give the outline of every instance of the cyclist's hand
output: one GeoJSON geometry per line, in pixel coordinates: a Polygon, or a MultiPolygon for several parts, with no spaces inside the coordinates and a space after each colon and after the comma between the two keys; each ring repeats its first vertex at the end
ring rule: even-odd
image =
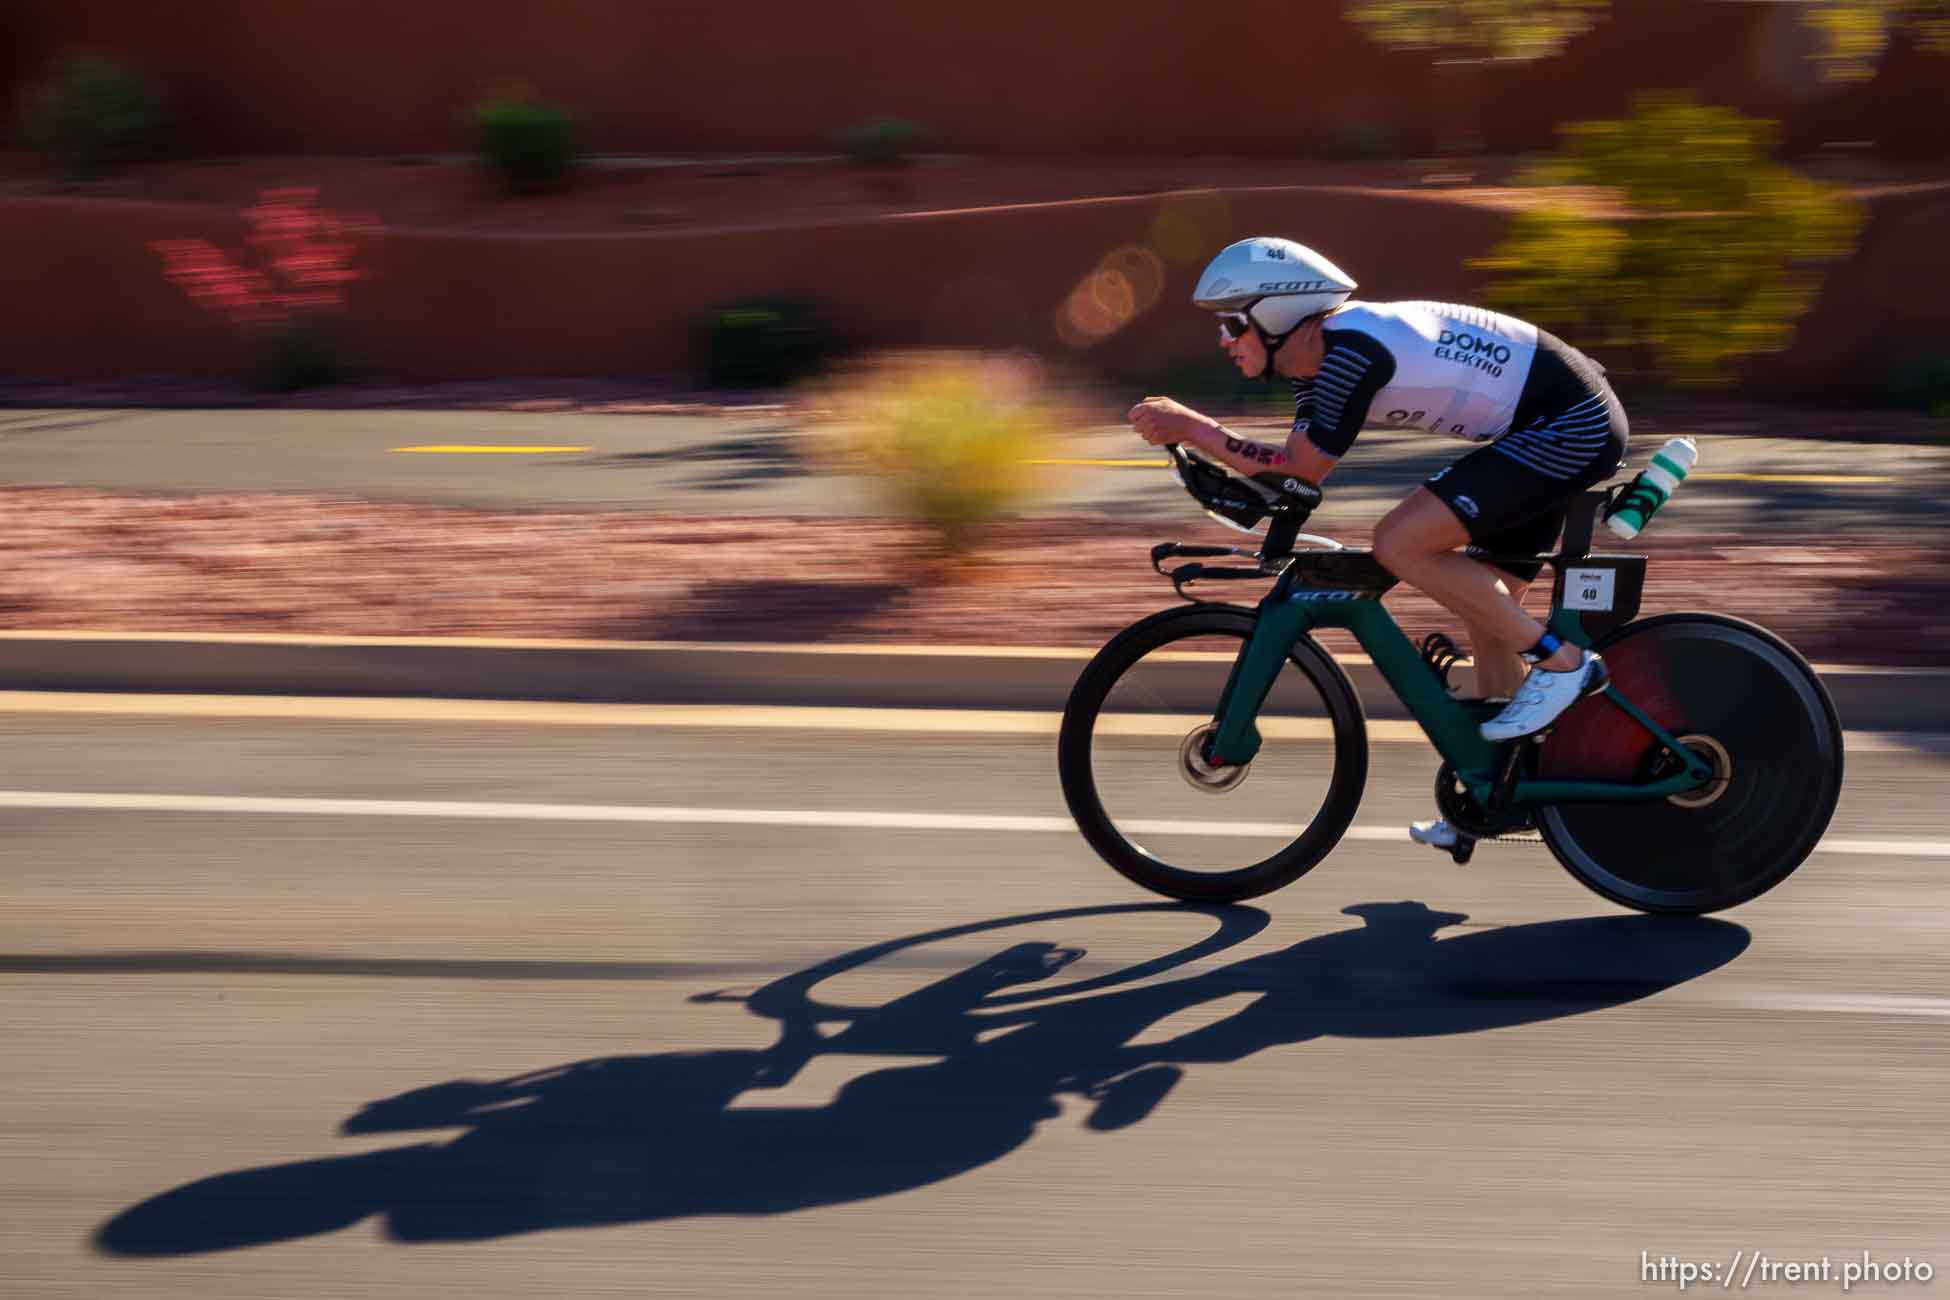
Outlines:
{"type": "Polygon", "coordinates": [[[1130,408],[1127,418],[1144,441],[1153,445],[1190,442],[1196,432],[1210,426],[1210,421],[1184,405],[1168,397],[1151,396],[1130,408]]]}

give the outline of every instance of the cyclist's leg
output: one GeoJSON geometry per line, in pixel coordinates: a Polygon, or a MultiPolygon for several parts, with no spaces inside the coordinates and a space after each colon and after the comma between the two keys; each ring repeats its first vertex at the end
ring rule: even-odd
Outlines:
{"type": "MultiPolygon", "coordinates": [[[[1493,556],[1505,557],[1489,564],[1504,589],[1519,606],[1542,569],[1544,561],[1515,558],[1551,551],[1563,526],[1567,511],[1561,508],[1547,511],[1526,522],[1489,534],[1467,548],[1464,553],[1478,559],[1493,556]]],[[[1510,698],[1527,670],[1517,652],[1498,645],[1491,630],[1464,619],[1474,665],[1476,692],[1480,698],[1510,698]]]]}
{"type": "MultiPolygon", "coordinates": [[[[1463,520],[1484,515],[1479,498],[1489,497],[1501,468],[1478,461],[1488,452],[1478,451],[1440,473],[1389,512],[1375,529],[1374,557],[1392,573],[1455,613],[1469,626],[1478,646],[1489,643],[1512,654],[1530,648],[1543,634],[1543,625],[1526,614],[1492,568],[1466,556],[1460,548],[1488,537],[1511,523],[1524,522],[1554,503],[1546,501],[1478,530],[1475,536],[1463,520]],[[1453,503],[1436,494],[1436,488],[1448,487],[1446,476],[1475,491],[1453,490],[1453,503]]],[[[1566,648],[1562,663],[1548,666],[1569,669],[1580,661],[1575,648],[1566,648]]]]}
{"type": "MultiPolygon", "coordinates": [[[[1553,545],[1571,499],[1613,472],[1624,445],[1622,411],[1609,420],[1601,402],[1607,394],[1590,399],[1599,410],[1561,419],[1593,420],[1595,428],[1561,434],[1548,422],[1472,452],[1437,473],[1384,519],[1376,534],[1376,557],[1389,569],[1463,618],[1479,641],[1485,637],[1510,654],[1529,649],[1545,629],[1497,586],[1497,573],[1458,554],[1425,555],[1440,546],[1466,546],[1478,553],[1541,554],[1553,545]],[[1540,443],[1547,433],[1559,439],[1540,443]]],[[[1574,669],[1581,658],[1573,647],[1562,648],[1542,665],[1548,670],[1574,669]]]]}
{"type": "MultiPolygon", "coordinates": [[[[1555,519],[1538,522],[1536,515],[1507,529],[1485,528],[1473,536],[1461,521],[1473,509],[1479,517],[1491,492],[1462,493],[1466,503],[1458,508],[1438,499],[1426,485],[1390,512],[1375,532],[1375,555],[1392,571],[1457,614],[1464,623],[1476,661],[1476,685],[1483,696],[1510,696],[1524,675],[1517,649],[1528,647],[1521,624],[1513,637],[1508,618],[1493,619],[1482,612],[1502,606],[1516,620],[1527,620],[1519,602],[1534,575],[1500,569],[1454,548],[1466,545],[1485,554],[1533,554],[1549,546],[1562,522],[1562,510],[1555,519]],[[1455,601],[1430,585],[1424,576],[1439,565],[1444,581],[1458,577],[1469,581],[1446,586],[1445,591],[1472,590],[1475,600],[1455,601]],[[1538,540],[1545,522],[1553,528],[1550,536],[1538,540]],[[1437,549],[1440,553],[1419,555],[1415,551],[1437,549]]],[[[1408,834],[1413,841],[1443,850],[1455,848],[1462,833],[1441,817],[1409,824],[1408,834]]],[[[1479,451],[1437,474],[1432,482],[1443,480],[1484,453],[1479,451]]],[[[1512,562],[1512,570],[1529,567],[1512,562]]]]}
{"type": "MultiPolygon", "coordinates": [[[[1468,620],[1463,620],[1472,662],[1476,698],[1510,698],[1524,675],[1525,667],[1519,655],[1497,644],[1494,633],[1468,620]]],[[[1497,582],[1520,606],[1529,585],[1506,573],[1499,573],[1497,582]]]]}

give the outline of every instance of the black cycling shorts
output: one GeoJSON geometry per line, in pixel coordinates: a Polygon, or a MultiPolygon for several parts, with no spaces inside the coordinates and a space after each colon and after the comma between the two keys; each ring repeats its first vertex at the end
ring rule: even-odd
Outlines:
{"type": "MultiPolygon", "coordinates": [[[[1630,431],[1624,411],[1594,362],[1541,330],[1539,348],[1510,432],[1431,476],[1424,485],[1456,514],[1472,540],[1465,553],[1477,555],[1538,555],[1551,551],[1563,527],[1572,498],[1614,474],[1625,451],[1630,431]]],[[[1525,583],[1533,582],[1543,567],[1542,560],[1506,560],[1496,565],[1525,583]]]]}

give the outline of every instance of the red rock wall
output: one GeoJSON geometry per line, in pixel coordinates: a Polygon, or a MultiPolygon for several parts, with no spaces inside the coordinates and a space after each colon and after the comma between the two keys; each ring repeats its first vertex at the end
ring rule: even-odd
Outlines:
{"type": "MultiPolygon", "coordinates": [[[[1362,279],[1364,297],[1472,298],[1481,287],[1465,264],[1494,245],[1507,223],[1503,213],[1424,193],[1354,194],[1285,189],[1085,201],[980,212],[881,218],[774,231],[535,237],[392,233],[360,262],[374,274],[349,290],[354,341],[401,381],[531,375],[623,375],[686,369],[690,323],[705,310],[746,295],[799,295],[827,304],[840,324],[866,344],[1024,347],[1098,373],[1215,354],[1210,318],[1187,307],[1194,271],[1209,249],[1247,233],[1299,226],[1362,279]]],[[[28,308],[0,313],[0,374],[60,378],[235,373],[241,359],[239,328],[193,305],[165,280],[151,240],[198,237],[241,250],[242,218],[190,206],[44,198],[0,201],[0,302],[28,308]]],[[[1950,224],[1950,189],[1940,188],[1877,200],[1860,252],[1830,275],[1823,297],[1789,352],[1756,365],[1754,380],[1770,388],[1845,396],[1873,391],[1887,368],[1887,348],[1950,351],[1950,259],[1939,236],[1950,224]]]]}
{"type": "Polygon", "coordinates": [[[1234,0],[1221,8],[1181,3],[1052,5],[1045,0],[992,0],[980,5],[918,5],[909,0],[754,1],[744,4],[627,0],[280,0],[276,5],[232,0],[12,0],[0,9],[0,92],[79,45],[113,49],[147,63],[177,96],[194,152],[389,153],[464,148],[460,113],[488,87],[521,82],[584,113],[599,151],[824,150],[834,130],[871,116],[900,115],[928,123],[951,152],[1302,155],[1323,151],[1346,127],[1385,123],[1402,149],[1422,150],[1476,124],[1493,150],[1524,150],[1547,144],[1558,122],[1619,113],[1636,90],[1694,86],[1712,100],[1782,119],[1795,149],[1840,139],[1874,141],[1889,152],[1950,157],[1950,60],[1896,50],[1874,83],[1836,90],[1817,81],[1794,0],[1614,0],[1610,20],[1550,61],[1436,75],[1424,55],[1386,52],[1340,17],[1340,0],[1234,0]]]}

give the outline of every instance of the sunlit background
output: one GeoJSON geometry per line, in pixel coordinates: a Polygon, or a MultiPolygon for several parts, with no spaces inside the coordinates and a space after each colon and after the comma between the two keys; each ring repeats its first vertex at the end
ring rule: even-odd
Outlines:
{"type": "MultiPolygon", "coordinates": [[[[1232,4],[805,4],[18,0],[0,7],[0,730],[7,742],[0,926],[0,1295],[30,1297],[1585,1296],[1715,1288],[1930,1295],[1950,1260],[1946,916],[1950,770],[1950,0],[1237,0],[1232,4]],[[1118,682],[1083,750],[1105,773],[1107,822],[1177,861],[1240,867],[1339,808],[1348,830],[1324,862],[1279,892],[1227,908],[1170,904],[1114,872],[1081,835],[1057,774],[1065,701],[1100,646],[1181,600],[1149,557],[1157,542],[1253,547],[1205,518],[1125,421],[1140,398],[1167,394],[1270,446],[1288,436],[1292,393],[1235,372],[1190,293],[1215,251],[1260,233],[1313,246],[1361,281],[1357,298],[1483,304],[1547,327],[1602,363],[1634,426],[1627,474],[1682,435],[1700,462],[1629,550],[1650,555],[1641,614],[1703,609],[1763,625],[1820,673],[1847,739],[1839,811],[1803,867],[1765,896],[1713,918],[1642,917],[1582,888],[1538,842],[1485,842],[1467,867],[1406,838],[1457,783],[1349,636],[1319,637],[1359,689],[1365,756],[1338,769],[1319,681],[1276,675],[1251,771],[1216,791],[1187,762],[1246,624],[1212,624],[1118,682]]],[[[1335,471],[1308,530],[1350,546],[1462,445],[1374,427],[1335,471]]],[[[1412,639],[1463,632],[1434,602],[1398,587],[1385,605],[1412,639]]],[[[1763,754],[1741,776],[1800,791],[1826,779],[1763,754]]],[[[1728,869],[1652,843],[1643,849],[1680,877],[1728,869]]],[[[1437,656],[1459,695],[1474,685],[1464,644],[1437,656]]],[[[1260,579],[1194,590],[1250,610],[1260,579]]]]}

